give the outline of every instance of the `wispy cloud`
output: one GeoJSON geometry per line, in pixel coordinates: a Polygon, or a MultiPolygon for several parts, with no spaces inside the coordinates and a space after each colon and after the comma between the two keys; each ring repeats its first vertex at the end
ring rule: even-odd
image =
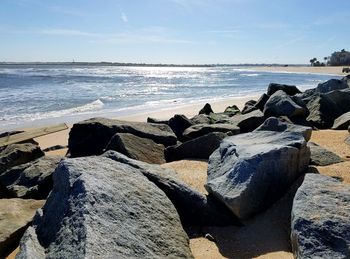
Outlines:
{"type": "Polygon", "coordinates": [[[128,23],[128,17],[123,11],[121,14],[121,19],[124,23],[128,23]]]}

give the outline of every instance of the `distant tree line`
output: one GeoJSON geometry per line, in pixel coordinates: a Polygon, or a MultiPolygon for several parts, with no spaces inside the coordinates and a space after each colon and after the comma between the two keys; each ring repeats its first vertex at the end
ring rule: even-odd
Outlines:
{"type": "Polygon", "coordinates": [[[324,62],[317,60],[317,58],[314,58],[310,59],[311,66],[327,66],[325,65],[332,66],[350,66],[350,52],[345,50],[345,49],[340,50],[342,51],[337,51],[332,53],[331,56],[325,57],[323,58],[324,62]]]}

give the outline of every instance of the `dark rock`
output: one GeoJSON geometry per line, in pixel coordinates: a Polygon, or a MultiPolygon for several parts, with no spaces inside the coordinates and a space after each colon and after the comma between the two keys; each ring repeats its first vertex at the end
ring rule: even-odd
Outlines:
{"type": "Polygon", "coordinates": [[[0,177],[0,194],[2,198],[13,198],[36,199],[46,199],[49,193],[52,189],[53,182],[52,181],[52,175],[59,162],[62,158],[58,156],[46,156],[25,164],[14,167],[3,173],[0,177]]]}
{"type": "Polygon", "coordinates": [[[41,150],[39,146],[34,144],[29,143],[25,143],[23,144],[12,144],[8,145],[5,149],[0,152],[0,175],[11,167],[26,163],[36,159],[44,155],[43,151],[41,150]]]}
{"type": "Polygon", "coordinates": [[[323,83],[318,84],[316,91],[320,93],[327,93],[335,90],[339,90],[348,88],[348,86],[346,82],[342,80],[335,79],[331,79],[323,83]]]}
{"type": "Polygon", "coordinates": [[[290,118],[293,117],[305,117],[307,113],[307,111],[302,107],[295,103],[284,91],[280,90],[279,90],[272,95],[266,103],[265,105],[264,112],[265,117],[276,116],[274,117],[282,116],[286,116],[290,118]]]}
{"type": "Polygon", "coordinates": [[[174,116],[169,120],[169,125],[177,137],[178,139],[182,140],[182,135],[185,129],[186,129],[191,126],[192,126],[192,122],[184,115],[178,115],[178,114],[174,116]]]}
{"type": "Polygon", "coordinates": [[[173,146],[168,147],[165,151],[165,157],[167,162],[185,159],[185,158],[208,159],[211,154],[219,147],[221,140],[228,136],[224,133],[218,132],[214,132],[208,134],[183,143],[179,145],[173,146]]]}
{"type": "Polygon", "coordinates": [[[295,196],[292,211],[291,240],[293,251],[295,258],[349,258],[350,240],[350,185],[345,185],[331,177],[318,174],[306,174],[304,181],[295,196]]]}
{"type": "Polygon", "coordinates": [[[59,145],[56,145],[49,147],[43,150],[43,152],[48,152],[58,150],[64,149],[68,147],[68,146],[59,145]]]}
{"type": "Polygon", "coordinates": [[[129,133],[117,133],[112,137],[111,141],[107,144],[106,150],[114,150],[123,154],[133,159],[153,164],[160,164],[165,163],[164,152],[164,145],[155,143],[152,139],[141,138],[129,133]]]}
{"type": "Polygon", "coordinates": [[[168,125],[169,123],[169,121],[167,120],[163,120],[150,117],[147,118],[147,123],[161,124],[165,124],[168,125]]]}
{"type": "Polygon", "coordinates": [[[350,87],[350,75],[348,75],[344,77],[343,76],[342,81],[343,81],[347,83],[348,87],[350,87]]]}
{"type": "Polygon", "coordinates": [[[199,111],[199,114],[203,114],[210,115],[208,114],[213,113],[213,111],[210,104],[208,103],[206,103],[204,107],[199,111]]]}
{"type": "Polygon", "coordinates": [[[240,113],[240,109],[235,105],[231,105],[233,106],[229,106],[225,109],[224,113],[230,115],[228,116],[232,116],[240,113]]]}
{"type": "Polygon", "coordinates": [[[214,132],[219,132],[228,133],[232,135],[239,134],[240,130],[238,126],[230,124],[198,124],[192,126],[188,128],[184,131],[183,136],[188,139],[194,139],[205,135],[214,132]]]}
{"type": "Polygon", "coordinates": [[[194,125],[197,124],[210,124],[210,120],[208,116],[209,115],[201,114],[199,115],[197,115],[190,119],[192,124],[194,125]]]}
{"type": "Polygon", "coordinates": [[[255,110],[245,114],[241,114],[233,116],[230,120],[230,123],[237,125],[240,129],[240,133],[245,133],[253,131],[263,123],[265,119],[264,114],[259,110],[255,110]]]}
{"type": "Polygon", "coordinates": [[[250,100],[246,102],[243,109],[241,113],[244,114],[251,112],[258,109],[255,105],[257,104],[257,101],[255,100],[250,100]]]}
{"type": "Polygon", "coordinates": [[[298,125],[295,125],[291,123],[283,121],[280,119],[273,117],[269,117],[271,118],[266,119],[264,123],[255,130],[256,131],[266,131],[287,132],[296,132],[301,133],[306,141],[309,141],[311,137],[312,133],[312,128],[298,125]]]}
{"type": "Polygon", "coordinates": [[[347,130],[350,125],[350,112],[348,112],[340,116],[337,119],[336,118],[332,127],[332,129],[339,130],[347,130]]]}
{"type": "Polygon", "coordinates": [[[343,159],[334,153],[312,142],[310,142],[307,144],[310,149],[311,155],[310,160],[310,164],[312,165],[321,166],[325,166],[337,163],[343,162],[343,159]]]}
{"type": "Polygon", "coordinates": [[[264,93],[258,100],[256,104],[255,103],[255,107],[261,111],[263,111],[266,103],[270,97],[270,96],[264,93]]]}
{"type": "Polygon", "coordinates": [[[6,258],[9,253],[17,247],[22,236],[28,226],[31,222],[36,210],[40,208],[44,205],[45,201],[41,200],[33,200],[11,199],[0,199],[0,230],[0,258],[6,258]]]}
{"type": "Polygon", "coordinates": [[[224,113],[212,113],[209,115],[207,115],[209,120],[209,124],[226,124],[230,122],[231,115],[224,113]]]}
{"type": "Polygon", "coordinates": [[[74,124],[69,134],[69,150],[71,157],[95,155],[101,154],[106,147],[112,137],[117,133],[129,133],[142,138],[148,138],[159,144],[162,144],[168,146],[176,144],[177,140],[176,136],[168,125],[136,122],[129,122],[103,118],[94,118],[74,124]]]}
{"type": "Polygon", "coordinates": [[[192,258],[188,238],[182,227],[176,210],[165,194],[145,177],[136,168],[101,157],[86,157],[80,158],[68,159],[61,161],[54,174],[54,187],[43,209],[38,211],[33,221],[33,227],[29,227],[21,241],[18,258],[167,258],[192,258]]]}
{"type": "Polygon", "coordinates": [[[348,89],[340,90],[336,90],[325,94],[332,102],[336,104],[339,109],[340,109],[342,114],[345,113],[350,112],[350,101],[349,103],[350,97],[350,88],[346,88],[348,89]]]}
{"type": "Polygon", "coordinates": [[[271,96],[272,95],[276,92],[281,90],[285,92],[286,94],[290,96],[294,96],[296,94],[301,93],[301,92],[296,86],[292,85],[279,84],[275,83],[270,83],[268,87],[267,94],[267,95],[271,96]]]}
{"type": "Polygon", "coordinates": [[[308,167],[310,156],[310,152],[306,145],[305,139],[300,133],[290,132],[280,132],[258,131],[225,138],[218,149],[211,155],[209,159],[207,184],[205,186],[208,192],[224,203],[237,217],[242,219],[247,218],[260,211],[265,209],[281,197],[292,184],[308,167]]]}
{"type": "Polygon", "coordinates": [[[234,224],[238,224],[238,221],[227,208],[223,206],[210,196],[207,197],[188,186],[180,180],[176,178],[176,172],[172,170],[163,168],[158,165],[152,165],[130,159],[123,155],[113,151],[109,151],[102,155],[103,156],[128,165],[138,170],[152,182],[160,188],[164,192],[174,205],[181,218],[183,225],[188,226],[222,226],[234,224]]]}

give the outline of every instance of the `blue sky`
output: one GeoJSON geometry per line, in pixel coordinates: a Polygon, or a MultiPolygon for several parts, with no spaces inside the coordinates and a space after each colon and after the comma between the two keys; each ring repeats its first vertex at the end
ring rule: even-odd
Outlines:
{"type": "Polygon", "coordinates": [[[0,61],[73,61],[104,61],[127,62],[165,63],[306,63],[313,57],[322,58],[336,50],[347,49],[350,42],[349,26],[350,16],[350,2],[341,0],[221,0],[13,0],[0,0],[0,61]]]}

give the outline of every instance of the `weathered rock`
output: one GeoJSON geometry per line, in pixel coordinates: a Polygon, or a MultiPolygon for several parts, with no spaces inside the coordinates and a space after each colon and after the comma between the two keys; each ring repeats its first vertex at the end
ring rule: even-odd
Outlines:
{"type": "Polygon", "coordinates": [[[235,105],[231,105],[233,106],[229,106],[225,109],[224,113],[229,115],[230,116],[236,115],[236,114],[240,113],[240,109],[235,105]]]}
{"type": "Polygon", "coordinates": [[[266,103],[270,97],[270,96],[264,93],[258,100],[256,104],[255,103],[255,107],[261,111],[263,111],[266,103]]]}
{"type": "Polygon", "coordinates": [[[114,151],[109,151],[101,155],[116,161],[130,166],[140,171],[149,180],[159,187],[164,192],[174,205],[181,219],[182,224],[186,226],[223,226],[227,225],[238,224],[238,221],[227,208],[223,206],[214,199],[210,197],[205,196],[188,186],[176,177],[176,172],[172,170],[161,167],[158,165],[152,165],[131,159],[114,151]]]}
{"type": "Polygon", "coordinates": [[[58,156],[46,156],[25,164],[14,167],[8,170],[1,175],[0,176],[0,193],[1,197],[12,198],[37,199],[46,199],[49,193],[52,189],[53,182],[52,179],[52,175],[59,162],[62,158],[58,156]]]}
{"type": "Polygon", "coordinates": [[[251,112],[257,109],[257,107],[255,106],[257,103],[257,101],[255,100],[250,100],[246,102],[243,109],[241,113],[244,114],[251,112]]]}
{"type": "Polygon", "coordinates": [[[22,236],[28,226],[31,222],[36,210],[40,208],[44,205],[45,201],[41,200],[33,200],[11,199],[0,199],[0,239],[0,258],[6,258],[7,254],[17,247],[22,236]]]}
{"type": "Polygon", "coordinates": [[[194,125],[197,124],[210,124],[210,120],[208,116],[209,115],[201,114],[199,115],[197,115],[190,119],[192,124],[194,125]]]}
{"type": "Polygon", "coordinates": [[[129,122],[103,118],[94,118],[74,124],[69,134],[69,150],[71,157],[85,156],[102,154],[110,140],[116,133],[129,133],[142,138],[148,138],[159,144],[162,144],[168,146],[176,144],[177,140],[176,136],[168,125],[136,122],[129,122]]]}
{"type": "Polygon", "coordinates": [[[213,111],[210,104],[208,103],[206,103],[204,107],[199,111],[199,114],[203,114],[210,115],[208,114],[213,113],[213,111]]]}
{"type": "Polygon", "coordinates": [[[263,123],[265,119],[264,114],[259,110],[255,110],[248,113],[236,115],[231,118],[230,119],[230,123],[237,125],[240,129],[240,133],[245,133],[253,131],[263,123]]]}
{"type": "Polygon", "coordinates": [[[303,183],[297,192],[294,199],[292,211],[291,240],[294,256],[298,258],[349,258],[350,244],[350,186],[344,184],[333,178],[318,174],[306,174],[305,178],[303,183]]]}
{"type": "Polygon", "coordinates": [[[323,83],[318,84],[316,91],[320,93],[327,93],[335,90],[339,90],[348,88],[348,86],[346,82],[342,80],[335,79],[331,79],[323,83]]]}
{"type": "Polygon", "coordinates": [[[114,150],[123,154],[133,159],[153,164],[160,164],[165,163],[164,152],[164,145],[155,143],[152,139],[141,138],[129,133],[116,133],[112,138],[108,144],[105,150],[114,150]]]}
{"type": "Polygon", "coordinates": [[[350,112],[348,112],[340,116],[337,119],[336,118],[332,127],[332,129],[339,130],[347,130],[350,125],[350,112]]]}
{"type": "Polygon", "coordinates": [[[60,145],[55,145],[44,149],[43,148],[43,152],[48,152],[52,151],[64,149],[69,147],[68,146],[60,145]]]}
{"type": "Polygon", "coordinates": [[[208,115],[207,116],[209,120],[209,124],[225,124],[229,123],[230,119],[232,116],[226,113],[210,113],[212,114],[208,115]]]}
{"type": "Polygon", "coordinates": [[[350,86],[350,75],[348,75],[344,77],[343,76],[342,81],[343,81],[347,83],[349,88],[350,86]]]}
{"type": "Polygon", "coordinates": [[[266,119],[264,123],[256,129],[254,130],[257,131],[266,131],[287,132],[296,132],[301,133],[304,137],[306,141],[309,141],[311,137],[312,133],[312,128],[293,124],[274,117],[269,117],[271,118],[266,119]]]}
{"type": "Polygon", "coordinates": [[[265,105],[264,112],[265,117],[275,116],[276,117],[280,116],[295,117],[305,117],[307,113],[307,111],[292,100],[284,91],[280,90],[279,90],[273,94],[266,103],[265,105]]]}
{"type": "Polygon", "coordinates": [[[349,103],[350,97],[350,88],[346,88],[348,89],[338,90],[336,90],[325,94],[332,102],[336,104],[339,109],[341,110],[341,114],[345,113],[350,112],[350,101],[349,103]]]}
{"type": "Polygon", "coordinates": [[[266,208],[282,196],[287,189],[308,167],[310,156],[310,152],[306,145],[305,139],[300,133],[287,132],[258,131],[225,138],[218,149],[209,157],[208,178],[206,186],[207,191],[212,194],[221,201],[239,218],[246,218],[266,208]]]}
{"type": "Polygon", "coordinates": [[[301,92],[296,86],[292,85],[279,84],[275,83],[270,83],[268,87],[267,94],[267,95],[271,96],[272,95],[276,92],[280,90],[284,91],[287,95],[293,96],[296,94],[301,93],[301,92]]]}
{"type": "Polygon", "coordinates": [[[188,238],[182,227],[176,210],[165,194],[145,177],[136,168],[102,157],[86,157],[82,158],[68,159],[61,161],[54,174],[54,187],[43,209],[38,212],[33,221],[33,226],[27,230],[24,237],[21,241],[19,258],[134,258],[192,258],[188,243],[188,238]]]}
{"type": "Polygon", "coordinates": [[[310,160],[310,164],[318,166],[325,166],[337,163],[343,162],[343,159],[336,154],[312,142],[310,142],[307,144],[310,149],[311,155],[310,160]]]}
{"type": "Polygon", "coordinates": [[[8,145],[5,149],[0,152],[0,174],[12,167],[15,166],[29,162],[38,158],[45,155],[44,154],[42,150],[41,150],[39,146],[31,143],[26,143],[22,144],[14,144],[8,145]]]}
{"type": "Polygon", "coordinates": [[[169,124],[169,120],[163,120],[150,117],[147,118],[147,123],[162,124],[167,124],[167,125],[169,124]]]}
{"type": "Polygon", "coordinates": [[[183,136],[188,139],[192,139],[200,137],[213,132],[219,132],[228,133],[232,135],[239,134],[240,130],[238,126],[230,124],[197,124],[188,128],[184,131],[183,136]]]}
{"type": "Polygon", "coordinates": [[[219,147],[221,140],[228,136],[224,133],[218,132],[214,132],[208,134],[183,143],[179,145],[173,146],[168,147],[165,151],[165,157],[167,162],[185,159],[185,158],[208,159],[211,154],[219,147]]]}
{"type": "Polygon", "coordinates": [[[182,135],[184,131],[184,130],[193,125],[191,121],[184,115],[175,114],[169,121],[169,125],[177,137],[178,139],[182,140],[182,135]]]}

